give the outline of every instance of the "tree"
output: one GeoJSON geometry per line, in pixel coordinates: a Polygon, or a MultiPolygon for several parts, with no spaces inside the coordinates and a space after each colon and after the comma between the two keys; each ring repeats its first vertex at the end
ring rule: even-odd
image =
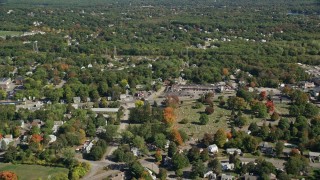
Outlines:
{"type": "Polygon", "coordinates": [[[173,129],[172,127],[171,134],[172,140],[178,144],[178,145],[182,145],[183,144],[183,140],[180,133],[175,126],[173,129]]]}
{"type": "Polygon", "coordinates": [[[209,106],[207,108],[206,106],[205,112],[208,116],[209,115],[213,113],[214,112],[214,108],[209,106]]]}
{"type": "Polygon", "coordinates": [[[283,130],[289,129],[290,125],[289,120],[285,118],[281,118],[278,124],[278,127],[283,130]]]}
{"type": "Polygon", "coordinates": [[[0,143],[1,143],[0,146],[0,150],[5,151],[8,149],[8,146],[6,142],[2,139],[0,143]]]}
{"type": "Polygon", "coordinates": [[[140,100],[136,100],[138,101],[135,101],[135,107],[138,108],[143,106],[144,105],[144,101],[140,100]]]}
{"type": "Polygon", "coordinates": [[[203,177],[205,169],[205,167],[202,161],[200,160],[198,160],[192,164],[191,174],[191,178],[194,179],[201,177],[203,177]]]}
{"type": "Polygon", "coordinates": [[[218,128],[218,130],[214,136],[214,142],[218,147],[222,148],[226,142],[227,138],[226,134],[224,130],[220,128],[219,130],[218,128]]]}
{"type": "Polygon", "coordinates": [[[155,135],[154,140],[155,145],[160,148],[164,148],[167,142],[166,136],[162,133],[159,133],[155,135]]]}
{"type": "Polygon", "coordinates": [[[182,153],[175,153],[172,158],[172,165],[174,169],[174,170],[178,170],[186,167],[189,165],[189,161],[187,157],[182,153]]]}
{"type": "Polygon", "coordinates": [[[265,100],[267,96],[267,95],[266,91],[262,91],[259,95],[261,99],[261,100],[265,100]]]}
{"type": "Polygon", "coordinates": [[[271,115],[271,120],[274,121],[276,121],[280,119],[280,117],[279,113],[275,112],[271,115]]]}
{"type": "Polygon", "coordinates": [[[286,170],[288,174],[299,175],[301,171],[302,172],[306,171],[309,165],[309,160],[306,158],[300,155],[295,155],[297,156],[291,156],[288,161],[284,163],[285,167],[286,170]]]}
{"type": "Polygon", "coordinates": [[[136,136],[133,140],[132,142],[134,147],[136,147],[140,149],[144,148],[145,144],[145,142],[144,138],[140,136],[136,136]]]}
{"type": "Polygon", "coordinates": [[[278,157],[282,154],[284,147],[284,143],[280,141],[278,141],[275,146],[275,150],[276,154],[278,157]]]}
{"type": "Polygon", "coordinates": [[[173,155],[177,152],[177,148],[176,143],[175,144],[172,140],[169,144],[168,151],[168,155],[169,157],[173,157],[173,155]]]}
{"type": "Polygon", "coordinates": [[[214,173],[219,174],[222,172],[222,166],[220,161],[216,158],[214,159],[209,161],[208,166],[214,173]]]}
{"type": "Polygon", "coordinates": [[[162,154],[160,149],[157,149],[156,153],[155,154],[156,163],[157,161],[158,163],[162,161],[162,154]]]}
{"type": "Polygon", "coordinates": [[[255,113],[257,117],[261,118],[265,118],[268,115],[267,112],[268,109],[267,109],[266,105],[259,101],[253,101],[249,104],[251,105],[251,109],[253,112],[254,113],[255,113]]]}
{"type": "Polygon", "coordinates": [[[201,114],[199,120],[201,125],[206,125],[208,123],[209,119],[208,115],[206,114],[201,114]]]}
{"type": "Polygon", "coordinates": [[[159,171],[158,178],[161,180],[166,180],[167,178],[167,170],[163,168],[160,168],[159,171]]]}
{"type": "Polygon", "coordinates": [[[171,107],[166,107],[163,112],[164,120],[165,124],[170,125],[168,126],[172,126],[173,124],[176,120],[176,116],[174,112],[174,109],[171,107]]]}
{"type": "Polygon", "coordinates": [[[310,118],[317,116],[319,113],[319,108],[317,106],[310,103],[308,103],[305,105],[305,109],[303,114],[307,117],[310,118]]]}
{"type": "Polygon", "coordinates": [[[18,180],[18,178],[16,174],[14,172],[10,171],[4,171],[0,172],[0,180],[18,180]]]}

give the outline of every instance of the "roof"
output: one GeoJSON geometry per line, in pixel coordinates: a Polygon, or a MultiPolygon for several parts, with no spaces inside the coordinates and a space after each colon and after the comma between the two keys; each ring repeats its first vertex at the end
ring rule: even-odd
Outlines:
{"type": "Polygon", "coordinates": [[[12,80],[9,78],[0,78],[0,84],[3,83],[8,83],[6,82],[12,80]]]}
{"type": "Polygon", "coordinates": [[[112,113],[117,113],[119,110],[119,108],[92,108],[90,109],[94,112],[109,113],[107,112],[112,113]]]}
{"type": "Polygon", "coordinates": [[[259,177],[258,176],[248,175],[250,174],[246,174],[243,176],[244,180],[258,180],[259,177]]]}
{"type": "Polygon", "coordinates": [[[234,179],[234,176],[230,175],[222,174],[221,176],[221,180],[230,180],[234,179]]]}
{"type": "Polygon", "coordinates": [[[318,152],[311,152],[310,150],[309,155],[309,156],[316,157],[320,157],[320,153],[318,152]]]}

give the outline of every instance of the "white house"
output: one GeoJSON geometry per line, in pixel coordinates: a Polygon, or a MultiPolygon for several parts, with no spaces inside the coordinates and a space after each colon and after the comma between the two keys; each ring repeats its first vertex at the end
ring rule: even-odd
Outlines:
{"type": "Polygon", "coordinates": [[[218,153],[218,148],[216,144],[214,144],[209,146],[208,145],[208,149],[209,153],[218,153]]]}
{"type": "Polygon", "coordinates": [[[234,163],[225,162],[221,162],[222,170],[226,171],[227,170],[233,170],[234,168],[234,163]]]}
{"type": "Polygon", "coordinates": [[[241,149],[233,148],[229,148],[227,149],[226,150],[227,154],[233,155],[236,151],[238,153],[236,154],[240,154],[238,155],[242,154],[242,153],[241,149]]]}

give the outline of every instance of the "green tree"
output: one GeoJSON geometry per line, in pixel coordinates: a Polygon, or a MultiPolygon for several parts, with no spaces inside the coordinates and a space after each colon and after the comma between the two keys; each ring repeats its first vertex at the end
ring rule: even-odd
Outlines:
{"type": "Polygon", "coordinates": [[[214,142],[218,147],[222,148],[226,142],[227,137],[225,132],[224,130],[220,128],[219,130],[218,128],[218,130],[214,136],[214,142]]]}
{"type": "Polygon", "coordinates": [[[307,171],[307,169],[309,165],[309,160],[306,158],[300,155],[294,155],[296,156],[291,156],[288,161],[284,163],[285,167],[286,170],[288,174],[298,175],[301,173],[299,172],[303,172],[307,171]]]}
{"type": "Polygon", "coordinates": [[[159,171],[158,178],[161,180],[166,180],[167,178],[167,170],[163,168],[160,168],[159,171]]]}
{"type": "Polygon", "coordinates": [[[168,151],[168,155],[169,157],[173,157],[173,156],[177,151],[177,147],[176,143],[175,143],[171,141],[169,144],[168,151]]]}
{"type": "Polygon", "coordinates": [[[186,167],[189,165],[189,161],[187,157],[182,153],[175,153],[172,158],[172,165],[174,169],[174,170],[178,170],[186,167]]]}
{"type": "Polygon", "coordinates": [[[284,147],[284,143],[280,141],[278,141],[275,146],[275,150],[276,154],[278,157],[282,154],[284,147]]]}
{"type": "Polygon", "coordinates": [[[206,114],[201,114],[199,119],[200,123],[200,124],[205,125],[208,123],[209,119],[208,115],[206,114]]]}
{"type": "Polygon", "coordinates": [[[159,133],[155,135],[154,140],[155,145],[160,148],[164,148],[167,142],[166,136],[162,133],[159,133]]]}
{"type": "Polygon", "coordinates": [[[204,164],[201,160],[199,160],[195,161],[192,165],[191,174],[191,178],[194,179],[201,177],[203,177],[205,169],[205,165],[204,164]]]}
{"type": "Polygon", "coordinates": [[[214,159],[209,161],[208,166],[214,173],[219,174],[222,172],[222,166],[220,161],[216,158],[214,159]]]}

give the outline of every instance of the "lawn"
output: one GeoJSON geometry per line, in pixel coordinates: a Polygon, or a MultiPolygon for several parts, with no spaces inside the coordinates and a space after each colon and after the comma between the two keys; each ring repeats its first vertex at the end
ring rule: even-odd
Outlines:
{"type": "Polygon", "coordinates": [[[53,167],[49,167],[37,165],[31,165],[19,164],[13,165],[15,164],[0,163],[0,172],[3,171],[11,171],[15,172],[18,176],[19,180],[29,180],[44,179],[42,180],[49,179],[53,176],[61,173],[68,174],[68,169],[64,168],[53,167]]]}
{"type": "Polygon", "coordinates": [[[8,35],[9,36],[18,36],[22,34],[22,32],[16,31],[0,31],[0,36],[3,36],[4,37],[8,35]]]}
{"type": "MultiPolygon", "coordinates": [[[[219,128],[223,128],[227,131],[230,130],[229,119],[231,114],[231,110],[224,108],[219,107],[217,101],[214,102],[214,113],[209,116],[209,121],[207,125],[199,125],[199,118],[201,113],[205,113],[204,112],[206,105],[199,109],[193,109],[192,106],[196,103],[195,99],[194,101],[184,101],[182,105],[176,110],[177,118],[177,122],[176,126],[181,129],[183,129],[186,133],[194,138],[202,138],[205,133],[215,133],[219,128]],[[190,121],[186,124],[182,124],[178,122],[185,118],[190,121]]],[[[255,122],[260,125],[271,117],[263,118],[257,118],[251,115],[249,111],[243,111],[243,116],[247,117],[248,123],[247,121],[247,125],[240,130],[247,130],[249,123],[255,122]]],[[[287,115],[288,113],[288,105],[284,104],[276,104],[276,109],[280,114],[287,115]]],[[[277,124],[277,122],[272,122],[272,124],[277,124]]],[[[271,121],[266,121],[267,124],[271,121]]]]}

